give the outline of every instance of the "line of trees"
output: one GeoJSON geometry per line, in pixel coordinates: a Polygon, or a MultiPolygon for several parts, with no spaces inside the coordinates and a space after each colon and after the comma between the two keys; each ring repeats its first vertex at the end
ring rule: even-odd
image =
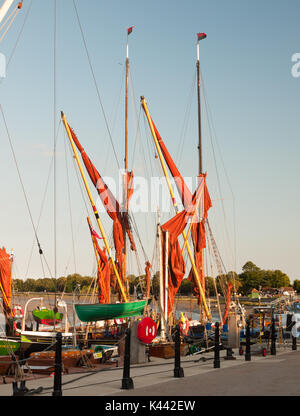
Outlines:
{"type": "MultiPolygon", "coordinates": [[[[215,283],[217,287],[218,293],[222,293],[222,282],[226,281],[230,281],[235,283],[236,290],[243,295],[248,295],[254,288],[258,290],[265,287],[279,288],[291,286],[290,279],[286,274],[279,270],[267,270],[261,269],[249,260],[243,267],[241,273],[230,272],[226,275],[218,276],[215,282],[213,278],[208,276],[206,279],[207,290],[211,297],[215,295],[215,283]]],[[[66,277],[61,277],[57,279],[46,278],[40,279],[31,279],[23,280],[14,278],[13,285],[14,290],[20,292],[59,292],[72,293],[76,287],[80,287],[81,294],[87,292],[91,287],[94,278],[89,276],[82,276],[79,274],[73,274],[66,277]]],[[[128,277],[130,295],[135,292],[142,292],[146,286],[145,275],[138,276],[130,275],[128,277]]],[[[179,290],[179,294],[184,295],[190,295],[193,291],[192,283],[188,280],[184,279],[179,290]]],[[[159,271],[152,277],[151,292],[154,296],[159,296],[159,271]]],[[[293,287],[300,293],[300,280],[295,280],[293,287]]]]}

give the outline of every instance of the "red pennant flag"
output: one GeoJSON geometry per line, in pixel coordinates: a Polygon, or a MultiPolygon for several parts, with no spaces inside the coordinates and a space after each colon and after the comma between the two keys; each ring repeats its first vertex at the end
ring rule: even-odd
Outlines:
{"type": "Polygon", "coordinates": [[[206,38],[208,36],[204,33],[199,33],[197,34],[198,40],[198,41],[206,38]]]}
{"type": "Polygon", "coordinates": [[[130,27],[127,29],[128,35],[131,33],[134,27],[133,25],[132,27],[130,27]]]}

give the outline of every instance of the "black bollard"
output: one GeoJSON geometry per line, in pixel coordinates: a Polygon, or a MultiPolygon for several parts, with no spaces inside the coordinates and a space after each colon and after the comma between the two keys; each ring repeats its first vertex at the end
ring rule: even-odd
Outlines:
{"type": "Polygon", "coordinates": [[[62,335],[59,331],[56,335],[56,340],[55,361],[55,365],[54,382],[54,386],[52,396],[62,396],[62,335]]]}
{"type": "Polygon", "coordinates": [[[292,335],[292,350],[297,350],[297,338],[292,335]]]}
{"type": "Polygon", "coordinates": [[[275,321],[274,316],[272,316],[271,331],[271,355],[276,355],[276,338],[275,321]]]}
{"type": "Polygon", "coordinates": [[[226,360],[236,360],[236,357],[233,356],[234,353],[231,347],[227,347],[226,350],[226,357],[223,358],[226,360]]]}
{"type": "Polygon", "coordinates": [[[124,359],[123,376],[121,389],[134,389],[134,386],[132,378],[130,376],[130,340],[131,332],[130,328],[127,328],[125,332],[125,344],[124,359]]]}
{"type": "Polygon", "coordinates": [[[246,325],[246,346],[245,357],[245,361],[251,361],[251,352],[250,335],[250,321],[248,318],[246,325]]]}
{"type": "Polygon", "coordinates": [[[180,355],[180,330],[179,325],[176,325],[175,330],[175,360],[174,373],[174,377],[179,378],[180,378],[184,377],[184,371],[182,367],[181,368],[180,355]]]}
{"type": "Polygon", "coordinates": [[[214,357],[214,368],[220,368],[220,337],[219,328],[219,324],[217,321],[215,324],[215,338],[214,357]]]}

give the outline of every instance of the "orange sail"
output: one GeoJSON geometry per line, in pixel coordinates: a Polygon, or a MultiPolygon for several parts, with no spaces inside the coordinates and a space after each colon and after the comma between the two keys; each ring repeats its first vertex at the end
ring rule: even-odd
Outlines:
{"type": "Polygon", "coordinates": [[[167,149],[154,123],[151,117],[151,119],[156,136],[162,153],[170,171],[173,177],[178,191],[182,201],[182,203],[185,207],[189,205],[192,199],[192,194],[186,184],[177,167],[167,149]]]}
{"type": "MultiPolygon", "coordinates": [[[[127,212],[122,213],[120,205],[103,180],[101,176],[85,152],[72,128],[69,126],[73,141],[81,154],[82,159],[87,170],[91,180],[96,188],[103,204],[108,214],[113,221],[113,238],[116,251],[116,258],[121,275],[123,276],[122,270],[123,262],[123,251],[124,245],[123,230],[122,225],[124,227],[131,243],[131,249],[135,251],[136,249],[131,231],[127,212]]],[[[130,176],[130,181],[128,180],[128,184],[132,184],[133,176],[130,176]]],[[[132,194],[130,189],[128,192],[131,197],[132,194]]],[[[96,206],[92,208],[96,210],[96,206]]]]}
{"type": "MultiPolygon", "coordinates": [[[[203,201],[200,205],[199,213],[200,221],[193,224],[191,234],[194,246],[195,264],[201,278],[201,283],[204,290],[205,288],[205,284],[203,268],[203,258],[202,254],[203,250],[206,246],[205,237],[205,221],[207,217],[207,212],[212,206],[211,200],[209,194],[206,183],[206,174],[202,174],[198,177],[204,179],[204,186],[203,201]]],[[[151,119],[156,136],[162,153],[175,182],[179,194],[183,205],[186,207],[194,197],[196,195],[191,193],[165,145],[152,119],[151,119]]],[[[188,279],[193,282],[194,289],[194,293],[198,298],[198,303],[200,303],[201,296],[192,268],[191,269],[188,279]]]]}
{"type": "Polygon", "coordinates": [[[12,278],[11,261],[10,256],[6,251],[4,247],[0,250],[0,286],[2,294],[3,300],[3,306],[4,312],[8,315],[11,311],[11,294],[12,278]]]}
{"type": "Polygon", "coordinates": [[[98,266],[97,271],[98,283],[99,293],[98,298],[100,304],[109,303],[110,301],[110,281],[111,269],[109,261],[106,255],[105,250],[100,248],[98,243],[97,238],[101,238],[97,234],[93,229],[88,218],[88,223],[92,239],[96,253],[98,266]]]}
{"type": "MultiPolygon", "coordinates": [[[[187,209],[180,212],[163,225],[161,227],[163,231],[168,231],[168,303],[167,307],[168,315],[169,316],[173,309],[175,296],[180,286],[185,273],[185,264],[178,240],[178,238],[182,233],[191,217],[194,217],[197,202],[203,185],[201,180],[200,180],[196,191],[187,209]]],[[[166,236],[163,232],[163,253],[165,253],[166,243],[166,236]]]]}
{"type": "Polygon", "coordinates": [[[148,262],[147,260],[145,269],[146,277],[146,298],[149,298],[150,296],[150,271],[151,265],[149,261],[148,262]]]}
{"type": "MultiPolygon", "coordinates": [[[[196,267],[199,273],[202,278],[202,286],[205,290],[204,269],[203,258],[202,254],[203,250],[206,246],[205,231],[205,221],[208,215],[208,211],[212,206],[211,200],[208,191],[206,183],[206,174],[200,176],[204,179],[204,184],[203,203],[201,208],[200,206],[200,221],[192,225],[192,237],[194,248],[195,261],[196,267]]],[[[194,292],[198,299],[198,304],[200,304],[200,300],[201,298],[200,294],[199,289],[196,282],[196,278],[192,268],[187,279],[193,282],[194,292]]]]}

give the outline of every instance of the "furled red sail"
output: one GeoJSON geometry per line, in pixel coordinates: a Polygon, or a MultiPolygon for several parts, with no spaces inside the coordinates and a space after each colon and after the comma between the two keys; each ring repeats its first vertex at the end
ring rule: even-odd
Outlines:
{"type": "Polygon", "coordinates": [[[3,307],[5,314],[9,314],[11,310],[11,293],[12,279],[11,262],[10,255],[7,253],[5,248],[3,247],[0,251],[0,281],[1,285],[0,286],[2,294],[3,300],[3,307]]]}
{"type": "MultiPolygon", "coordinates": [[[[206,247],[205,230],[205,221],[208,215],[208,211],[212,206],[211,200],[209,194],[206,183],[206,173],[199,176],[203,178],[204,186],[203,198],[203,202],[200,206],[200,220],[192,225],[192,229],[191,231],[194,248],[195,264],[198,271],[203,289],[205,292],[205,282],[204,267],[202,255],[202,250],[206,247]]],[[[198,303],[200,304],[200,293],[193,270],[192,268],[187,279],[193,282],[194,292],[198,299],[198,303]]]]}
{"type": "Polygon", "coordinates": [[[150,271],[151,265],[149,261],[148,262],[147,260],[145,269],[146,277],[146,298],[149,298],[150,296],[150,271]]]}
{"type": "Polygon", "coordinates": [[[97,238],[101,238],[97,234],[93,229],[89,223],[90,230],[92,239],[98,255],[98,261],[99,259],[97,271],[98,283],[99,292],[98,299],[101,304],[109,303],[110,299],[110,278],[111,270],[109,261],[106,255],[105,249],[101,249],[98,243],[97,238]]]}
{"type": "Polygon", "coordinates": [[[156,136],[162,153],[170,171],[173,177],[183,205],[185,207],[189,205],[192,199],[192,194],[185,182],[178,169],[166,147],[154,123],[152,119],[151,119],[156,136]]]}
{"type": "MultiPolygon", "coordinates": [[[[108,214],[113,221],[113,238],[116,251],[116,258],[119,268],[121,276],[123,276],[122,270],[123,266],[123,253],[122,253],[124,245],[123,230],[122,226],[123,224],[130,241],[132,250],[136,250],[136,249],[131,231],[127,211],[122,216],[121,208],[119,203],[104,182],[101,176],[85,152],[72,128],[69,126],[73,141],[81,154],[82,159],[90,177],[95,187],[108,214]]],[[[96,206],[92,208],[96,211],[96,206]]]]}
{"type": "MultiPolygon", "coordinates": [[[[182,233],[191,217],[194,217],[197,202],[203,189],[203,181],[199,181],[197,189],[187,209],[180,212],[163,225],[161,227],[163,231],[168,231],[168,272],[168,303],[167,307],[168,315],[169,316],[173,309],[175,296],[180,286],[185,273],[185,264],[179,243],[178,238],[182,233]]],[[[164,232],[163,234],[163,253],[165,252],[166,244],[166,237],[164,232]]]]}
{"type": "MultiPolygon", "coordinates": [[[[198,176],[204,178],[204,185],[203,202],[200,206],[200,221],[193,224],[191,233],[194,247],[195,264],[199,274],[202,278],[202,282],[201,283],[204,290],[205,288],[205,283],[203,269],[202,250],[206,247],[205,236],[205,221],[207,217],[207,213],[212,205],[206,183],[206,174],[202,174],[198,176]]],[[[151,119],[156,136],[162,153],[170,171],[173,177],[183,205],[186,207],[190,202],[192,200],[193,196],[186,184],[176,165],[173,160],[164,143],[152,119],[151,119]]],[[[200,303],[200,292],[192,268],[188,278],[188,279],[193,282],[194,289],[194,293],[198,298],[198,303],[200,303]]]]}

